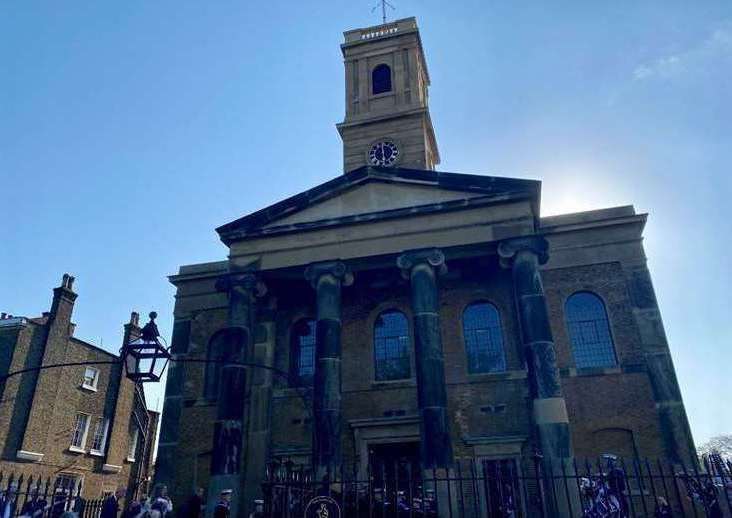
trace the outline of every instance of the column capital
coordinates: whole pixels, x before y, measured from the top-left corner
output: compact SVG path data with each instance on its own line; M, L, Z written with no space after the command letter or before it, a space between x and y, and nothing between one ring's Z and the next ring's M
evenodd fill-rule
M401 269L404 276L409 278L409 274L414 267L420 264L426 264L435 269L438 274L445 274L447 270L444 253L440 249L434 248L432 249L425 249L409 251L402 253L397 259L397 266Z
M535 235L508 239L500 242L497 249L501 266L505 268L510 268L519 252L527 251L537 256L538 264L545 264L548 260L548 241L542 236Z
M329 261L310 264L305 270L304 275L305 279L309 281L314 288L317 287L318 280L324 275L330 275L341 282L342 286L349 286L353 283L354 277L347 264L341 261Z
M267 287L256 272L233 272L221 275L217 278L215 287L219 291L226 292L230 292L235 289L242 289L249 292L256 297L263 297L267 292Z

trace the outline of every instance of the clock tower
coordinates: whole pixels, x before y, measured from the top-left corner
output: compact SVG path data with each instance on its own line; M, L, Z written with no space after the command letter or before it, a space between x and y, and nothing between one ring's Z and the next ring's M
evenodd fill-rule
M336 126L343 140L344 160L344 173L365 165L393 166L433 170L440 160L428 106L428 94L429 78L420 37L415 18L411 17L380 25L344 32L345 42L341 45L345 67L346 103L345 120Z

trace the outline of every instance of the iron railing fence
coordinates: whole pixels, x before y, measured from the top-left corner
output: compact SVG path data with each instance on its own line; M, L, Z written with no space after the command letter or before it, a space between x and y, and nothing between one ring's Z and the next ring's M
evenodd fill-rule
M22 474L18 476L0 471L0 517L5 518L14 518L20 516L30 518L59 518L65 511L72 511L80 518L99 518L104 499L86 499L81 497L82 489L82 479L75 476L61 473L52 478Z
M576 517L589 518L682 517L707 518L732 517L732 465L719 459L703 458L699 465L685 466L657 460L625 459L609 456L598 459L568 462L553 467L538 456L530 460L510 459L460 460L449 470L423 470L410 461L370 463L362 472L358 467L316 479L309 469L286 462L269 465L263 485L264 503L263 515L274 518L301 518L309 501L316 496L330 496L341 506L343 518L368 518L456 517L464 518Z

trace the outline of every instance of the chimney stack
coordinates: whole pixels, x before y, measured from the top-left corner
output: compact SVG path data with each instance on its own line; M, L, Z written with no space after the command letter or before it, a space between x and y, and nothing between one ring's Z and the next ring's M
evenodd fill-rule
M62 278L61 285L53 290L54 295L50 313L50 319L56 324L60 325L59 329L64 329L67 334L70 330L71 317L74 305L77 295L72 289L75 278L67 273L65 273Z

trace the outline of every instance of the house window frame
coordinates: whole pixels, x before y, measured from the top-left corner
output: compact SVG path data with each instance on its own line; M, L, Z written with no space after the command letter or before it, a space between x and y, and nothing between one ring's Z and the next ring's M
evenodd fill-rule
M91 418L90 414L82 412L76 412L74 418L74 422L71 443L68 450L77 453L86 453L86 441L87 441ZM80 415L86 418L83 431L80 436L79 445L75 444L75 440L77 436L79 419Z
M91 391L95 392L98 390L98 386L100 375L100 369L86 365L82 379L81 388ZM87 383L87 372L92 370L94 374L91 384Z
M105 417L97 417L95 424L94 431L92 435L92 443L89 450L89 455L103 456L105 450L108 437L109 418ZM101 441L98 448L94 448L97 438L101 435ZM102 431L99 435L100 425Z
M134 463L136 459L137 450L139 445L139 434L140 430L136 425L132 425L131 429L129 431L129 438L127 454L126 459L127 462Z
M59 494L66 490L70 490L69 493L70 495L74 489L78 488L80 484L83 485L84 478L83 474L63 471L56 474L54 485L54 494ZM73 482L71 484L59 483L60 480L65 480Z

